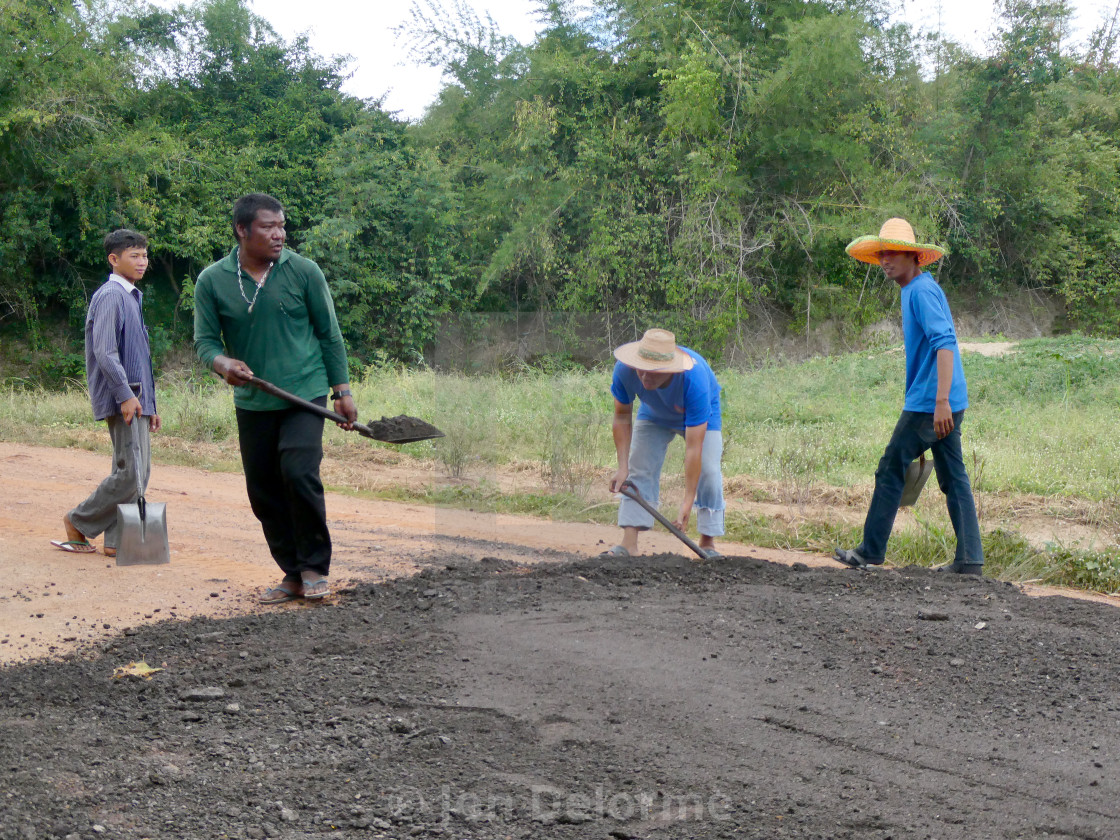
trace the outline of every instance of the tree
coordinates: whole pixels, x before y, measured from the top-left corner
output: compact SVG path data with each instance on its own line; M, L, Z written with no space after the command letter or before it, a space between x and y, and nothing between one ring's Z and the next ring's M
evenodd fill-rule
M418 360L425 344L434 338L437 315L450 310L460 297L458 254L461 248L459 209L443 172L430 153L416 150L409 141L405 126L378 109L370 107L358 124L339 137L319 164L321 180L333 185L305 238L305 253L319 262L332 285L340 324L352 349L365 361L377 357L410 362Z

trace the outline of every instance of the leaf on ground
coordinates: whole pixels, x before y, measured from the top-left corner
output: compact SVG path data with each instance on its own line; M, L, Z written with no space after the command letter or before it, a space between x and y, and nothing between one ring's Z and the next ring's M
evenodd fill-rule
M143 661L138 662L131 662L126 666L121 666L114 669L113 678L132 677L147 679L151 679L153 674L165 669L162 668L153 668Z

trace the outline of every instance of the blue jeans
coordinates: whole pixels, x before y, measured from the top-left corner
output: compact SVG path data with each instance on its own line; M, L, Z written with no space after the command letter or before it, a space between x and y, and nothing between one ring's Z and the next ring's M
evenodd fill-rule
M964 410L953 413L954 429L947 437L938 440L933 423L933 414L903 411L875 473L875 489L864 527L864 538L857 550L867 563L878 564L884 561L887 546L904 488L906 468L927 449L931 449L939 487L945 495L949 516L957 538L955 561L959 563L983 564L983 556L979 526L973 495L963 459L960 429L964 414Z
M660 475L669 444L676 435L683 437L683 433L647 420L634 419L629 460L629 477L645 500L656 508L659 504ZM722 448L722 432L707 430L702 449L701 473L694 503L698 532L705 536L722 536L725 532L721 466ZM634 527L645 530L654 525L654 518L637 503L624 496L619 506L618 523L620 527Z

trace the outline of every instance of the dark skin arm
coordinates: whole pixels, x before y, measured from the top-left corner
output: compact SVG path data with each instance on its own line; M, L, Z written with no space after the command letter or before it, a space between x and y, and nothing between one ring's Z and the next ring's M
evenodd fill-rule
M138 398L134 397L121 404L121 413L126 423L130 425L134 417L138 417L143 416L142 411L141 404ZM153 414L150 418L150 429L153 433L161 428L161 422L158 414Z
M352 396L347 395L333 402L334 410L338 413L343 415L347 419L347 423L338 423L337 425L343 429L352 430L358 418L357 410ZM332 393L351 390L349 383L342 383L331 386Z
M616 449L618 468L615 474L611 477L609 488L611 493L617 493L629 475L628 465L633 426L633 405L620 403L616 398L612 423L612 434Z
M684 495L677 519L673 524L679 529L683 531L687 529L696 493L701 472L703 446L707 429L707 423L697 426L685 428L685 445L684 466L685 486Z

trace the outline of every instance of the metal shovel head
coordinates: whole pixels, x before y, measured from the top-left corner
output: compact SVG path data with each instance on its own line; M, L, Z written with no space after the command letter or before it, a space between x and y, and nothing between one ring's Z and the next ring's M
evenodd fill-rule
M924 462L919 459L914 460L908 467L905 476L905 485L900 503L900 507L912 506L916 503L934 467L932 458L926 458Z
M400 415L390 418L383 417L378 421L372 421L367 424L355 423L354 427L361 435L379 441L400 444L433 439L444 437L444 433L434 426L421 419L406 415Z
M117 516L120 529L120 540L115 563L119 566L147 564L162 564L170 562L170 556L164 503L144 503L142 512L140 503L117 505Z

